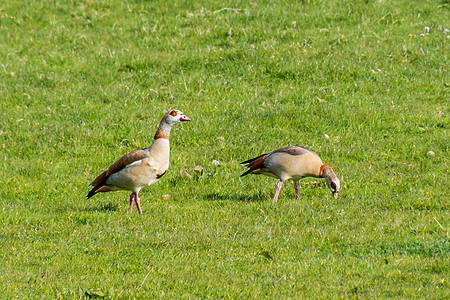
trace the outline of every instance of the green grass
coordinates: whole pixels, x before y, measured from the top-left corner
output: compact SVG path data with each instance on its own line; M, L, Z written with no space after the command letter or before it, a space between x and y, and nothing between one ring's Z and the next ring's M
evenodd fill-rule
M450 297L449 190L448 186L449 102L448 52L450 39L442 32L449 27L449 1L201 1L27 1L7 1L0 5L0 255L2 298L139 298L420 298L441 299ZM149 146L161 116L172 108L181 109L193 122L176 125L171 134L171 166L161 182L140 193L144 215L127 214L128 192L105 193L86 200L88 184L117 158L132 150ZM238 177L244 170L239 162L286 145L303 145L316 151L325 163L332 166L342 183L339 198L335 201L322 180L302 179L300 201L296 200L292 182L284 185L278 203L272 203L276 179L259 176ZM209 176L194 174L193 168L199 164ZM193 175L192 179L178 175L185 168ZM425 26L431 30L423 36Z

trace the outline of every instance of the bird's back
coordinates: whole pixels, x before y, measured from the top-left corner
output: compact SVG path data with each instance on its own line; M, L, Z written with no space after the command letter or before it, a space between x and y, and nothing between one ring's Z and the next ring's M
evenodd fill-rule
M274 151L267 157L264 163L264 168L262 168L262 174L280 178L283 181L291 179L296 180L309 176L318 177L320 168L322 161L314 152L307 150L296 153L281 151Z
M244 162L250 169L242 175L253 174L264 174L264 175L278 178L284 181L290 179L297 180L304 177L309 176L317 177L319 174L320 167L323 163L316 153L304 147L298 146L287 146L257 157Z

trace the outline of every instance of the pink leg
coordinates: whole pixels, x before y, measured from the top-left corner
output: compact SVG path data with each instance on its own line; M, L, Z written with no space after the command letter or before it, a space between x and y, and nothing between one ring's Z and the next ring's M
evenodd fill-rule
M277 185L277 187L275 195L273 201L276 202L277 202L280 191L283 184L282 180L281 182L280 180Z
M299 186L298 182L295 182L294 186L297 198L297 200L300 200L299 191Z
M133 203L135 200L135 196L136 196L133 192L130 196L130 202L128 212L131 213L132 213L133 207Z
M136 193L135 200L139 215L140 214L142 214L142 210L140 204L140 199Z

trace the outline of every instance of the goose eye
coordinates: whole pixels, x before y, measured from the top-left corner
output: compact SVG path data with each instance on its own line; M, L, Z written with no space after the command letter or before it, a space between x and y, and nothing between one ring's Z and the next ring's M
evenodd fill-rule
M331 185L332 189L336 189L336 184L333 182L331 182Z
M177 111L175 110L174 110L170 112L170 115L175 117L177 115Z

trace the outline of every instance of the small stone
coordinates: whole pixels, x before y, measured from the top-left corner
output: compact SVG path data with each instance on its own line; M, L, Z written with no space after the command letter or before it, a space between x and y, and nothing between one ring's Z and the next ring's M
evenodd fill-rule
M326 134L324 134L324 139L328 140L331 138Z
M435 156L435 153L433 151L429 151L426 153L430 156Z

